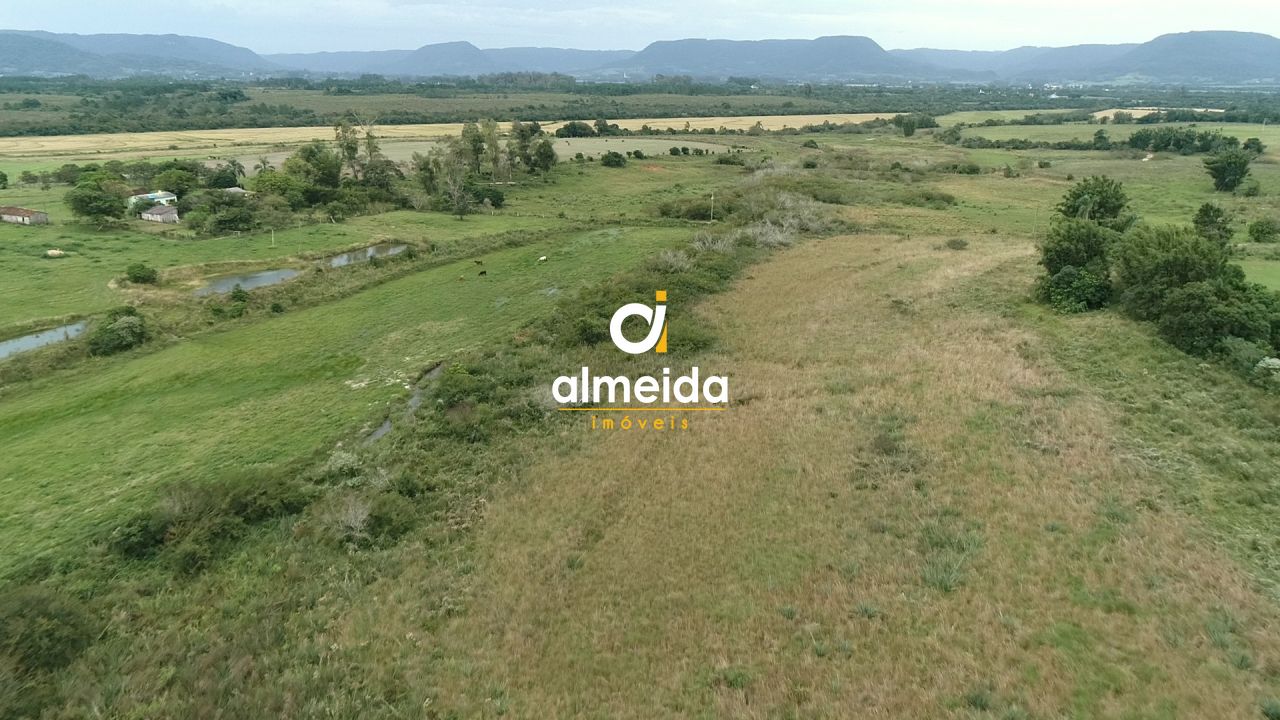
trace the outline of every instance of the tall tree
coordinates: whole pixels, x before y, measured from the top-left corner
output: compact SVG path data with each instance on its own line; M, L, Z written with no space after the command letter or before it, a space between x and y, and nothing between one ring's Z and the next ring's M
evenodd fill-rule
M1203 160L1206 170L1213 180L1215 189L1219 191L1229 192L1235 190L1246 179L1250 172L1249 166L1254 156L1242 149L1226 149Z

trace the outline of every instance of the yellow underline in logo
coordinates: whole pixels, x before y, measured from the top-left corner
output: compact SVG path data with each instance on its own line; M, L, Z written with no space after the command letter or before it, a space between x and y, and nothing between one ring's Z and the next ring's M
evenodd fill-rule
M727 408L717 407L674 407L652 408L604 407L584 407L582 408L556 408L562 412L675 412L698 411L723 411Z

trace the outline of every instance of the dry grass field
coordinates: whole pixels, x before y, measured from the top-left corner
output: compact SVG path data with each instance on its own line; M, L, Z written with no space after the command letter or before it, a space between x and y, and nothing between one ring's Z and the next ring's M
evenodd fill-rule
M1058 363L1035 325L999 310L1015 288L1001 278L1031 273L1032 247L1019 239L974 238L967 251L940 250L938 237L851 236L826 239L786 253L702 308L726 346L700 363L731 376L738 402L727 412L703 419L687 434L618 433L592 436L578 453L543 452L523 481L488 504L474 560L449 600L467 611L419 641L434 650L405 658L407 677L431 676L444 708L460 717L1000 717L1256 717L1257 697L1280 662L1280 612L1224 551L1206 542L1206 524L1170 504L1166 479L1153 473L1115 409ZM397 646L423 622L415 594L444 581L424 565L372 586L363 605L331 632L346 651Z

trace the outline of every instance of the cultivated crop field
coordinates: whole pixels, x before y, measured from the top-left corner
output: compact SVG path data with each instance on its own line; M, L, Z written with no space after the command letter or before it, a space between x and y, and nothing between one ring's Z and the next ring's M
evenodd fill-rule
M971 150L889 128L807 135L614 137L558 141L559 163L544 176L518 175L501 206L463 215L407 208L219 238L127 220L101 230L68 214L64 186L0 190L0 203L48 206L50 227L0 227L0 338L134 303L156 331L140 348L89 358L77 342L0 363L0 591L72 599L76 647L64 663L22 674L0 662L0 709L37 705L52 717L638 717L1255 718L1280 697L1280 540L1273 521L1280 474L1280 398L1220 363L1176 350L1154 328L1111 309L1066 315L1034 300L1040 250L1057 204L1079 179L1101 174L1119 180L1143 223L1186 225L1204 202L1219 203L1241 243L1247 222L1280 217L1280 138L1251 169L1263 192L1254 198L1215 192L1199 157L1115 152ZM549 382L582 367L629 375L696 366L731 378L733 400L723 412L693 413L688 431L593 431L591 413L557 412ZM670 355L623 357L606 338L610 313L670 290ZM133 150L78 136L30 153L6 144L0 167L62 163L61 153L151 152L158 139L124 138ZM193 298L191 290L212 276L272 268L299 269L298 278L233 297ZM286 152L285 131L219 131L217 153ZM325 256L378 243L409 244L413 254L357 267L327 268ZM1264 243L1243 245L1233 257L1255 281L1280 288L1280 262ZM973 128L984 137L1087 137L1093 125ZM385 129L387 155L398 162L438 141ZM740 165L666 153L674 145L724 153L741 145ZM613 168L571 157L639 149L647 156ZM119 279L137 261L159 270L146 288ZM167 134L187 157L214 134ZM1225 133L1272 142L1265 126L1222 125ZM761 119L705 117L693 128ZM822 122L793 116L765 127ZM702 215L714 192L715 221Z

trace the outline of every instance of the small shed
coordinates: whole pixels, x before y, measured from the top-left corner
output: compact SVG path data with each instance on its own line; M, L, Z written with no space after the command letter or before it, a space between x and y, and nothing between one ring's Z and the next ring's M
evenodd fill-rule
M0 207L0 220L6 223L28 225L41 225L50 223L47 213L40 211L24 208L7 206L5 207Z
M141 218L147 221L170 224L177 224L180 220L177 208L173 206L165 205L157 205L141 213Z

